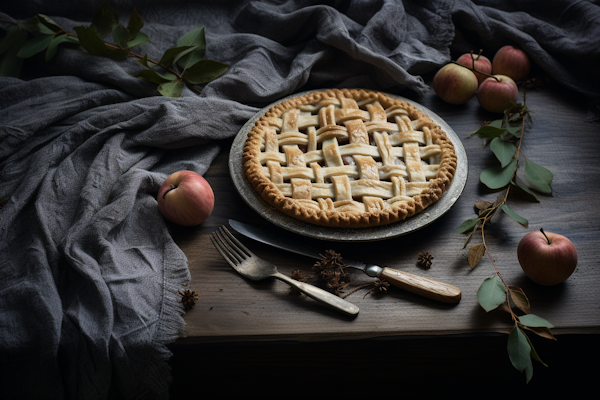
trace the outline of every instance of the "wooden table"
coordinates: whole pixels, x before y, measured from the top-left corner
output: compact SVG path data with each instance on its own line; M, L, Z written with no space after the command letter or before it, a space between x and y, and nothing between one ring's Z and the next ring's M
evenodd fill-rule
M540 195L540 204L515 196L510 199L511 208L530 221L526 229L504 214L497 215L485 236L499 271L507 282L523 288L532 303L531 312L553 322L557 342L528 334L547 368L534 361L534 378L526 386L524 375L515 370L507 357L507 333L512 326L509 315L501 311L485 312L477 303L476 292L485 278L494 275L494 268L487 257L473 270L466 261L465 236L452 231L466 219L475 217L473 205L478 200L494 201L496 195L479 184L480 171L497 163L489 148L482 148L482 139L468 136L484 121L499 118L482 110L475 99L462 106L445 105L432 91L420 97L409 92L398 93L418 102L442 117L460 137L468 156L469 176L462 196L447 214L427 227L408 235L383 241L359 243L321 242L299 237L348 257L387 266L454 284L462 289L462 300L456 305L443 304L392 288L385 295L364 295L367 290L358 291L346 298L362 310L356 318L347 317L308 298L290 295L287 284L277 281L249 282L233 272L214 248L207 236L230 218L269 229L280 230L256 214L238 194L230 178L228 160L231 141L223 142L223 150L205 176L214 189L216 200L214 212L202 226L190 229L171 227L174 238L188 257L192 279L191 288L200 295L196 306L185 315L187 334L171 346L174 381L171 391L174 397L188 393L219 394L317 393L342 396L417 395L434 392L450 396L477 393L474 388L484 382L488 385L487 398L500 394L586 394L600 372L597 361L600 329L600 253L597 246L600 220L595 204L600 196L600 124L587 122L587 105L583 99L552 84L527 92L527 104L532 112L533 127L525 133L522 150L527 157L554 172L553 196ZM568 236L578 249L579 262L575 273L563 284L553 287L539 287L524 275L517 261L516 247L523 234L541 228ZM256 254L276 264L284 275L298 269L310 274L313 260L242 239ZM429 270L415 265L420 251L427 251L435 257ZM372 280L354 271L352 287ZM254 383L263 376L276 382Z

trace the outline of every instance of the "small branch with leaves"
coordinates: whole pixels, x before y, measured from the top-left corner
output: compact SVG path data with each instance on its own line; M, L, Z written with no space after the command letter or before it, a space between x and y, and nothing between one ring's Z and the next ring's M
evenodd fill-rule
M530 110L526 106L524 93L524 102L512 106L506 110L502 119L487 123L471 134L484 139L484 147L489 146L500 165L488 168L481 172L479 181L492 190L501 190L494 202L479 201L474 204L478 216L467 220L454 230L458 233L464 233L468 235L463 247L465 249L477 232L481 233L481 243L471 245L468 254L468 262L472 269L479 264L486 253L495 269L495 275L484 280L477 292L477 299L482 308L487 312L498 309L508 312L514 324L508 339L508 351L510 360L515 368L525 373L527 381L531 379L533 372L532 358L545 365L539 357L524 330L532 331L542 337L555 340L550 330L553 326L543 318L530 313L530 303L522 289L505 282L491 254L486 241L485 228L499 209L524 227L528 227L528 221L508 206L509 194L513 191L519 191L532 201L539 202L536 192L548 195L552 194L551 182L554 176L550 171L526 158L521 147L526 128L531 126Z
M179 97L185 85L197 92L201 92L195 85L205 84L217 78L227 71L227 65L217 61L205 59L206 41L204 27L198 28L179 38L176 47L167 49L158 62L149 58L147 54L143 56L132 51L134 47L151 43L149 37L141 31L144 24L135 7L129 18L126 26L121 23L116 13L106 1L93 17L91 25L74 27L76 34L65 31L55 22L47 16L39 14L25 22L1 21L0 22L15 25L9 28L0 43L0 76L8 76L19 77L23 61L45 51L45 60L49 62L56 54L59 46L81 46L90 54L120 61L130 56L138 58L140 64L146 68L134 76L158 84L157 90L161 95L169 97ZM115 44L105 42L104 39L111 33Z

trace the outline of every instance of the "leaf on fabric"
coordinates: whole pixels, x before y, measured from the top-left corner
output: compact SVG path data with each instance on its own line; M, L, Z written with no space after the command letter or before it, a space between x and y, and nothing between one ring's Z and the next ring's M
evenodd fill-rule
M177 63L184 71L191 66L204 59L206 47L205 31L205 27L200 27L186 34L179 39L177 43L177 47L188 46L198 46L191 52L181 57L177 62Z
M95 32L99 38L103 39L104 38L113 31L113 30L119 23L117 14L111 6L106 1L101 7L95 14L92 20L92 22L89 28Z
M514 157L516 153L517 149L512 143L502 140L498 138L492 140L490 145L490 149L495 155L500 162L502 167L506 167L511 161Z
M13 44L13 43L22 41L24 43L26 39L25 35L23 33L22 29L16 26L7 30L6 34L0 43L0 54L2 54L8 50Z
M124 49L128 48L128 42L134 37L130 37L130 34L127 28L123 24L119 23L114 27L113 32L113 36L117 45L121 48Z
M90 53L90 54L102 56L106 55L107 51L106 45L102 40L100 35L91 27L80 26L74 28L78 36L80 43L84 49Z
M497 274L493 276L485 279L479 288L477 294L478 301L482 308L487 312L491 311L497 308L506 301L506 290L501 280Z
M159 85L158 90L163 96L168 97L180 97L182 91L184 86L184 83L180 81L176 81L178 82L169 82Z
M539 327L552 328L554 327L551 323L546 320L545 319L533 314L528 314L518 317L520 323L526 326L531 327Z
M517 188L527 196L531 200L539 203L540 201L536 195L530 190L522 179L517 175L515 175L515 179L511 182L512 185Z
M23 30L19 27L14 27L14 32L8 32L0 46L2 50L0 53L0 76L11 77L19 78L21 69L23 63L23 59L17 56L18 53L27 40Z
M40 19L37 15L36 17L31 18L25 22L19 22L17 25L23 29L31 33L38 32L42 34L49 34L51 35L57 33L51 29L40 21Z
M491 189L499 189L504 187L508 185L511 181L516 170L517 166L517 161L514 159L505 167L498 166L485 169L480 175L480 181L484 184Z
M18 51L17 57L23 58L27 58L31 57L40 52L45 50L49 45L53 38L53 35L38 35L26 41L22 48Z
M147 54L145 55L137 62L144 66L151 69L155 67L156 65L157 64L150 63L148 62L148 58Z
M523 226L527 228L528 226L528 220L519 215L512 210L505 204L504 203L501 207L501 208L504 212L516 221Z
M159 62L159 65L163 66L167 68L171 67L177 60L186 54L194 50L198 46L182 46L180 47L176 47L167 49L164 53Z
M228 70L228 66L217 61L209 60L201 60L186 70L183 75L186 80L187 81L192 84L201 84L209 82L219 77Z
M42 14L37 14L38 19L39 23L43 24L45 26L53 32L57 33L63 30L60 26L47 16Z
M134 38L128 42L127 41L127 46L130 48L141 45L145 44L152 43L148 36L142 32L138 32Z
M78 44L80 43L77 37L66 35L60 35L55 37L54 37L47 49L45 57L45 60L48 61L56 54L58 46L63 43Z
M485 244L482 243L478 244L472 245L469 251L468 255L468 259L469 265L473 268L478 265L478 264L482 258L485 253Z
M177 76L173 74L169 73L160 73L154 70L142 70L135 76L137 77L154 83L161 84L176 80L177 80Z
M552 194L551 181L552 183L553 176L552 172L545 168L527 159L525 169L525 177L530 184L531 184L532 188L545 194Z
M130 15L127 26L127 30L128 30L131 36L131 40L137 36L144 24L142 19L138 13L135 7Z
M530 303L527 297L522 289L514 285L508 285L509 293L514 304L518 308L526 314L530 313Z

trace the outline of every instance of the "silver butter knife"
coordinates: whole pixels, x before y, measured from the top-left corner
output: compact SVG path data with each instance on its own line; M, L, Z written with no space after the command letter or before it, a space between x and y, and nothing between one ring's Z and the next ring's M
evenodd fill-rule
M461 290L455 286L420 276L390 268L347 259L343 258L344 264L348 266L365 272L368 276L375 277L384 280L397 287L421 296L446 303L458 303L461 298ZM316 259L323 259L318 250L289 236L279 233L275 233L230 219L229 224L234 230L243 235L254 240L267 244L280 249L292 252Z

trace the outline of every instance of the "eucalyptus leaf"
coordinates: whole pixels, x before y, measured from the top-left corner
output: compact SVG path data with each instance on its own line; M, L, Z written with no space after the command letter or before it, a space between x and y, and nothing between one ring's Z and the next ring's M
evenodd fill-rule
M115 26L119 25L118 15L106 1L101 7L95 14L92 20L90 27L98 36L102 39L112 32Z
M50 28L40 21L40 18L37 16L30 19L25 23L18 23L18 26L32 33L37 32L44 34L52 35L56 33L55 31Z
M47 16L42 14L38 14L37 16L40 23L42 24L55 33L62 31L62 28L51 19Z
M117 45L121 48L124 49L128 48L128 41L134 38L129 36L131 35L130 34L128 30L123 24L119 23L114 27L113 32L113 36Z
M171 48L166 50L160 60L158 64L167 68L171 67L179 58L188 53L194 50L198 46L184 46Z
M152 82L159 84L162 84L178 78L176 76L171 74L172 75L174 79L167 79L164 75L159 73L154 70L142 70L141 72L136 75L136 77Z
M499 138L496 138L491 141L490 149L495 155L500 162L502 167L506 167L513 159L517 151L517 149L512 143L504 141Z
M530 199L539 203L540 201L534 193L530 190L522 179L520 179L518 175L515 175L515 178L513 182L511 182L514 186L518 188L527 195Z
M552 328L554 327L551 323L544 319L536 315L532 314L528 314L518 317L520 323L526 326L531 327L541 327Z
M485 253L485 246L483 243L479 243L472 246L471 247L468 254L468 262L472 269L473 268L478 265L478 264L482 258Z
M0 54L1 54L8 50L14 43L18 42L22 42L20 46L24 43L26 39L21 28L16 26L7 30L6 34L3 39L0 43Z
M547 367L547 364L544 363L539 356L534 347L531 341L527 335L525 335L531 348L530 356L534 359L539 362L546 367Z
M196 49L180 58L177 62L178 66L185 70L198 62L204 59L206 47L205 32L204 27L200 27L186 34L179 39L177 45L178 47L187 46L197 46Z
M473 229L479 220L478 218L472 218L474 219L470 219L466 220L458 227L452 232L456 233L464 233Z
M53 38L52 42L51 42L46 51L45 60L48 61L56 54L59 45L64 43L79 44L79 41L77 37L66 35L61 35Z
M135 38L126 43L129 48L145 44L152 43L148 36L142 32L138 32L135 37Z
M532 188L545 194L551 194L552 192L551 184L553 177L552 172L545 168L527 159L525 169L525 177L532 187Z
M137 36L144 24L142 19L138 13L135 7L130 15L127 26L127 30L128 30L131 36L131 40Z
M137 62L148 68L153 68L157 65L153 63L149 63L148 60L147 54L143 56L144 57Z
M194 84L201 84L209 82L217 78L227 71L228 66L217 61L209 60L201 60L186 70L183 75L187 82Z
M493 126L489 125L481 127L471 134L472 135L476 135L482 138L495 138L500 136L506 131L504 130L506 129Z
M522 217L509 208L505 203L501 207L502 210L508 215L520 224L527 228L528 226L528 220Z
M479 288L477 294L478 301L482 308L487 312L492 311L506 301L506 290L504 285L498 275L493 276L485 279Z
M180 97L182 91L184 86L184 83L180 81L176 81L178 82L169 82L159 85L158 90L163 96L168 97Z
M527 337L518 327L514 327L509 334L507 348L510 360L515 368L520 371L524 371L529 366L531 366L531 347Z
M119 49L107 48L107 50L104 56L111 59L116 61L120 61L127 57L130 53L126 50Z
M87 51L91 54L96 55L103 56L107 54L107 49L105 44L102 40L100 35L91 27L80 26L74 28L78 36L81 46Z
M28 40L23 46L18 53L17 56L21 58L28 58L40 52L45 50L49 45L53 38L53 36L49 35L38 35Z
M484 170L480 175L480 181L484 184L491 189L499 189L504 187L508 185L511 181L516 170L517 166L517 162L514 158L506 167L492 167Z

